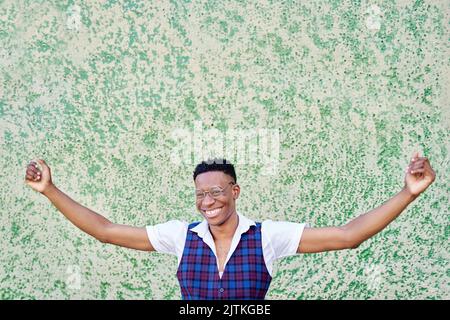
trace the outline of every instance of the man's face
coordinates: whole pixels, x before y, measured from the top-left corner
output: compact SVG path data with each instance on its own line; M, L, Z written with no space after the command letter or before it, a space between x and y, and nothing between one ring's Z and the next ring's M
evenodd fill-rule
M239 197L240 189L237 184L232 185L233 179L232 177L220 171L210 171L198 175L195 180L195 184L196 194L205 191L222 190L224 191L215 197L208 193L202 198L198 198L196 195L196 206L199 211L207 220L210 225L220 226L235 212L235 200Z

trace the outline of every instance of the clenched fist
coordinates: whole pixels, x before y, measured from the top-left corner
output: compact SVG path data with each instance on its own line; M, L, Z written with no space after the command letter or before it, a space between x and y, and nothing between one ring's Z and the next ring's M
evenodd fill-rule
M410 163L406 169L405 176L405 187L408 192L413 196L417 196L424 191L434 182L436 175L434 170L433 170L427 157L420 157L419 152L415 152L412 158Z
M51 177L51 173L50 169L47 165L44 160L40 159L36 161L41 165L42 170L37 167L37 163L35 161L31 161L28 165L26 170L25 183L38 192L43 193L47 190L53 185Z

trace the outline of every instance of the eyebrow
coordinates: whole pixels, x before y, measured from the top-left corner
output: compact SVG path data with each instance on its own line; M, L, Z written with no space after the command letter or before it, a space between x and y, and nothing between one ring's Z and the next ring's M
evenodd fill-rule
M220 186L218 185L210 187L210 189L219 187L220 188L223 190L223 189L227 188L230 184L235 185L237 184L233 181L229 181L226 185L225 187ZM201 189L194 189L197 191L204 191Z
M217 187L221 188L222 190L223 188L224 187L217 185L215 186L213 186L208 189L211 189ZM205 189L203 189L194 189L197 191L201 191Z

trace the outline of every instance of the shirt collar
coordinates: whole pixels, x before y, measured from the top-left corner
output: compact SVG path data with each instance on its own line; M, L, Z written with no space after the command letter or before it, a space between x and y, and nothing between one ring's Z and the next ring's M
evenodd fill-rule
M243 234L248 231L251 226L256 224L254 221L244 216L237 211L237 214L239 218L238 225L238 226L235 233ZM208 222L205 218L203 221L193 228L190 230L197 233L199 237L203 239L209 232L210 234Z

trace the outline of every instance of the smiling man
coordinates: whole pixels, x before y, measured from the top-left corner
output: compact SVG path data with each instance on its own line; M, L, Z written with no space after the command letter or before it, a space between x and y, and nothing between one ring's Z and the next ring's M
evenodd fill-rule
M102 242L145 251L155 251L176 255L178 259L177 277L179 281L183 299L264 299L272 278L272 267L274 260L298 253L314 253L327 251L357 248L360 244L382 230L391 222L435 180L435 173L426 157L421 157L416 152L406 170L404 187L396 195L380 206L352 220L345 225L333 227L312 228L304 223L265 220L261 223L254 222L237 211L236 202L240 193L234 166L223 158L204 161L196 166L193 176L195 187L195 198L197 210L205 217L201 222L190 223L174 220L153 226L137 227L116 224L73 200L52 183L50 167L42 160L38 160L41 170L34 161L28 163L25 180L26 184L47 197L59 211L77 227Z

